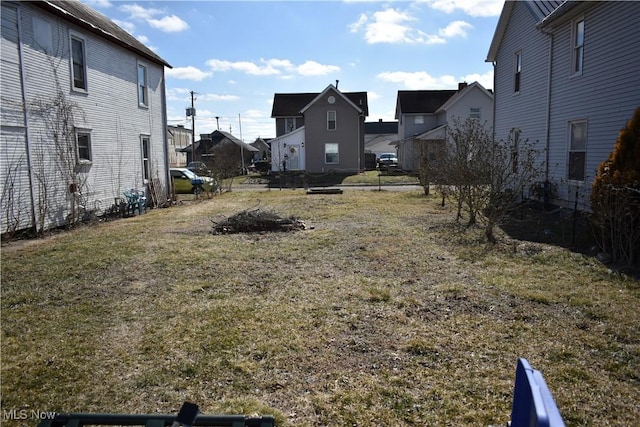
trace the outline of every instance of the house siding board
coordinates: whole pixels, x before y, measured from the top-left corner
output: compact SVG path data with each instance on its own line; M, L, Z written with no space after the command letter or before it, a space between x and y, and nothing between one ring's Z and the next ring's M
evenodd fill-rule
M548 50L549 42L547 37L535 29L536 22L524 2L516 2L513 7L512 13L496 57L494 102L496 106L495 113L495 135L498 140L507 140L511 129L518 128L522 131L521 138L539 142L538 148L543 149L546 138L546 114L548 79ZM514 94L514 58L517 51L522 51L522 65L520 93Z
M87 185L83 193L89 208L108 208L126 188L143 188L142 161L140 134L150 136L153 174L166 189L166 133L164 115L163 92L164 66L147 60L149 108L139 108L137 96L137 54L46 12L32 3L19 3L21 23L21 39L24 63L24 77L27 106L40 99L50 103L55 97L57 84L69 103L78 107L74 116L76 127L89 129L91 133L92 166L84 167L80 178L86 181ZM46 182L52 193L52 206L45 228L63 225L68 213L69 200L68 183L54 172L56 166L43 160L43 167L48 168L50 177ZM88 91L84 93L71 91L69 55L69 33L81 36L85 41ZM11 99L5 98L4 86L21 87L20 70L4 58L5 47L9 51L17 50L17 46L11 47L11 31L3 25L2 41L3 55L3 91L2 110L11 103L20 102L19 93L11 93ZM50 134L34 110L30 109L27 126L32 156L38 153L47 153L52 156ZM34 41L33 20L35 16L51 25L51 55L45 54ZM11 134L2 127L3 162L10 162L7 141ZM26 143L20 154L26 158ZM3 3L3 23L7 9Z
M551 169L551 179L558 183L559 200L574 201L576 186L579 191L581 208L588 207L589 190L599 164L607 158L613 149L618 134L640 104L640 56L637 43L640 38L640 2L596 2L583 15L585 19L585 43L582 75L572 76L571 67L572 23L571 19L554 30L553 70L550 124L550 163L558 166ZM585 170L585 182L581 184L567 182L569 129L569 122L578 119L587 119L587 150Z
M306 164L308 173L323 173L331 170L340 171L358 171L360 167L359 161L362 156L358 154L364 151L363 141L364 135L364 121L359 117L359 113L341 96L334 94L336 100L334 104L329 104L325 98L320 99L307 109L305 116L306 141L305 143L307 160ZM325 164L325 143L339 143L339 164ZM327 130L327 123L326 112L330 110L336 111L337 129L332 131Z

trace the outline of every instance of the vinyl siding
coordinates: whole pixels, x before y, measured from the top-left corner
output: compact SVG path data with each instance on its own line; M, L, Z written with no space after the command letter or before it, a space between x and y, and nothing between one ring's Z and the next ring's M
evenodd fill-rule
M550 124L550 148L551 180L557 183L560 199L571 202L575 200L575 189L579 189L579 204L584 208L588 207L589 190L599 164L606 159L613 149L618 134L640 104L640 51L638 43L640 39L640 2L595 2L594 6L581 15L585 20L585 36L583 70L582 75L573 76L571 71L572 21L568 21L554 30L553 70ZM567 183L568 146L569 142L569 122L578 119L587 119L587 129L586 178L584 183Z
M148 83L148 108L139 108L137 94L137 64L140 57L91 33L86 33L59 18L47 14L25 2L20 4L21 35L24 63L24 80L28 106L39 100L49 102L57 96L56 84L69 103L75 105L74 123L76 127L90 130L91 140L92 164L82 169L81 178L86 184L83 194L89 209L98 208L107 209L126 188L144 188L140 135L150 136L153 175L166 189L166 124L164 118L164 69L162 65L140 60L147 67ZM55 172L55 164L47 160L41 162L49 176L48 182L51 192L48 196L52 204L45 228L62 225L68 214L69 199L68 182ZM71 90L71 74L69 56L69 34L80 36L85 42L88 90L84 93ZM52 159L54 155L50 135L40 116L32 113L28 117L28 131L32 154ZM6 85L21 87L19 70L13 71L5 82L5 46L17 51L15 41L9 40L10 32L3 24L2 44L3 52L3 112L7 103L4 90ZM34 42L34 16L51 25L51 51L46 53ZM6 134L3 127L3 151ZM5 8L3 4L3 22L5 18ZM11 161L3 154L3 161Z
M548 50L549 38L534 28L536 23L524 2L515 2L512 13L496 58L495 75L495 135L497 140L506 140L509 136L510 130L518 127L521 131L521 138L539 142L542 150L546 136L545 125L546 121L548 77ZM519 50L522 54L522 68L519 94L514 92L514 61L515 55Z
M356 172L360 170L360 162L364 168L364 119L360 117L357 110L338 94L334 92L335 104L329 104L326 99L329 94L318 100L305 111L305 134L306 168L309 173L321 173L330 171L345 172ZM325 143L339 143L339 164L325 164ZM327 131L327 114L329 110L336 111L336 130Z

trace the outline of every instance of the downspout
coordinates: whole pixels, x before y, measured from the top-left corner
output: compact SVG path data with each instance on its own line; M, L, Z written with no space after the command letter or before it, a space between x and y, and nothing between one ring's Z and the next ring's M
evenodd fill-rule
M492 135L492 139L495 144L496 128L496 94L496 81L497 83L496 76L496 60L492 61L493 71L493 95L494 99L492 107L493 111Z
M32 166L31 165L31 146L29 136L27 105L27 99L24 64L24 56L22 48L21 25L21 7L16 7L18 46L18 53L20 64L20 77L21 91L23 106L23 118L25 133L25 150L27 158L27 163L31 204L31 214L34 231L37 231L38 227L35 206L34 182Z
M171 197L172 191L172 181L170 177L169 162L168 142L167 131L168 127L167 124L166 99L166 85L164 73L164 66L163 64L162 83L162 100L163 122L163 128L164 130L163 135L164 145L165 167L165 179L167 184L166 187L167 194L164 195L166 201ZM195 144L195 141L192 141L192 144Z
M547 80L547 93L545 133L545 170L544 193L544 203L546 208L549 205L551 192L550 175L550 128L550 111L552 83L552 72L553 36L552 32L545 32L543 28L541 31L549 37L548 73Z

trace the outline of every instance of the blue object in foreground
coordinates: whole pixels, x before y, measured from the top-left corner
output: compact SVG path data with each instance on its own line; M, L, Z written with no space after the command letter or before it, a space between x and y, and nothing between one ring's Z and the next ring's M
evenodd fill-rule
M531 367L526 359L520 358L517 365L511 417L511 427L566 427L551 393L546 384L541 373Z

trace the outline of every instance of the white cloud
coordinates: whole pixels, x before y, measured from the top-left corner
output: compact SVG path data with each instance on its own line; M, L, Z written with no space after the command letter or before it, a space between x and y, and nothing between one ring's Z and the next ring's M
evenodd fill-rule
M324 65L314 61L307 61L296 68L296 69L299 74L305 76L313 76L326 75L335 72L340 71L340 67L332 65Z
M377 75L377 77L383 80L397 84L402 84L407 90L424 90L447 89L457 88L458 80L453 76L449 75L445 75L438 77L434 77L426 72L384 72Z
M365 14L360 15L357 21L350 25L351 32L357 32L364 31L364 37L367 43L372 44L382 43L399 44L441 44L447 42L441 35L429 34L416 28L413 24L417 19L407 12L387 7L386 9L374 12L370 17Z
M136 4L127 4L119 7L120 10L129 14L129 19L140 20L145 20L153 18L155 15L163 13L159 10L150 8L145 8Z
M494 75L493 70L489 70L483 74L476 73L467 75L462 77L460 81L465 81L468 83L472 83L476 81L482 85L486 89L493 89L493 81Z
M503 0L425 0L430 7L436 10L449 14L453 13L457 11L461 11L466 14L473 17L486 17L499 16L501 12L504 2Z
M210 72L206 72L192 66L185 67L178 67L171 69L166 69L165 73L169 77L180 79L190 80L197 81L201 81L206 78L211 76L213 74Z
M110 1L108 0L84 0L84 2L93 8L110 8L112 5Z
M133 35L133 34L135 30L135 24L131 22L127 21L123 21L115 19L113 19L113 22L120 27L128 32Z
M152 27L160 30L164 32L174 33L175 32L180 32L189 29L189 25L184 21L180 18L175 15L167 16L160 19L147 19L147 23Z
M439 35L445 38L462 37L468 36L466 30L474 27L472 25L464 21L453 21L446 27L439 30Z
M246 61L231 62L226 60L210 59L205 63L213 72L237 71L252 75L259 75L263 76L274 75L278 75L282 76L285 73L295 72L301 75L323 75L340 70L339 66L321 64L314 61L308 61L297 66L290 61L285 59L262 59L257 63ZM283 78L290 78L290 76L283 76Z

